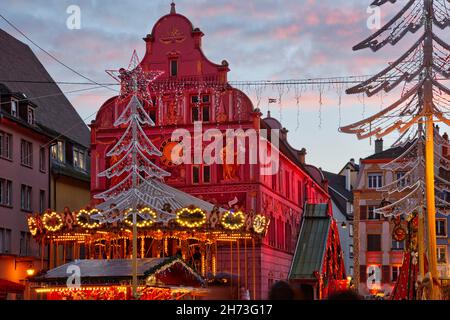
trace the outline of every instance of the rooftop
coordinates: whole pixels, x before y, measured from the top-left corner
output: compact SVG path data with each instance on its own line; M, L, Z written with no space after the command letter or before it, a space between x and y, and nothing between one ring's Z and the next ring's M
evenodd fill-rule
M66 97L62 92L28 45L23 43L1 29L0 30L0 76L3 86L7 88L10 94L19 93L24 93L29 100L38 106L36 113L36 120L39 125L44 128L48 128L66 137L83 146L88 147L90 142L90 132L87 126Z

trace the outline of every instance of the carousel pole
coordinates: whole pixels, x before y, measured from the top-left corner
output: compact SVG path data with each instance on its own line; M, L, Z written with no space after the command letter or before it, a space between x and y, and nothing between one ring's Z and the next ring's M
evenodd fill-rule
M253 289L253 300L256 300L256 263L255 246L255 241L253 237L252 240L252 256L253 260L252 267L253 270L252 271Z
M237 243L237 273L238 277L237 282L237 289L240 290L240 258L240 241L238 238Z
M133 236L132 243L132 289L133 297L137 300L137 288L138 284L137 273L137 203L136 199L133 199L132 204L132 221L133 225L132 232ZM137 152L136 148L133 148L132 153L132 166L136 167L138 159L137 158ZM138 141L138 135L137 128L134 124L132 127L132 141ZM132 177L132 188L135 189L137 188L137 178L135 170L133 170ZM138 90L137 80L135 75L133 75L133 90L135 94ZM136 104L132 102L131 107L131 114L134 116L137 112Z
M436 212L435 207L434 154L434 132L433 109L433 86L432 81L433 69L433 32L432 28L433 24L433 0L424 0L426 15L425 29L426 35L424 51L424 63L426 70L426 81L424 85L424 109L426 129L425 162L426 201L427 211L426 217L428 242L428 255L429 269L432 279L431 299L438 299L437 289L433 283L433 280L438 278L436 244Z

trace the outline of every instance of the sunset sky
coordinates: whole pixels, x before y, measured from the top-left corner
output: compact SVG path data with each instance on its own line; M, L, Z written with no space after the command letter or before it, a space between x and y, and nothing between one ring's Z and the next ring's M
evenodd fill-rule
M397 59L419 34L409 35L396 48L388 47L376 53L369 51L353 52L351 47L371 34L365 23L370 15L365 11L372 0L362 0L177 0L177 12L186 16L206 34L203 40L203 50L209 59L218 63L225 59L229 62L231 70L229 80L295 79L373 74L386 67L387 63ZM144 55L145 45L142 38L149 33L157 19L169 12L170 0L103 1L99 0L38 0L32 1L10 0L0 0L2 14L42 47L79 72L99 82L112 82L104 70L127 66L133 50L137 50L140 57ZM372 114L388 104L391 98L378 96L369 99L353 96L343 97L340 118L336 88L324 88L322 114L319 113L319 88L308 87L301 100L300 126L297 131L297 108L291 92L282 98L282 122L289 131L290 144L299 149L305 147L308 151L307 162L329 171L337 171L351 158L359 159L373 153L374 146L368 140L358 141L355 137L338 132L339 123L349 124ZM114 93L104 88L80 93L67 95L86 123L90 123L96 110ZM29 43L1 19L0 28L15 36L30 46L56 81L84 82L85 80L58 64ZM67 7L74 4L81 8L81 30L70 30L66 27ZM387 4L382 11L382 18L384 22L397 12L404 0L395 5ZM268 92L263 97L261 107L265 114L269 96L275 98L274 93ZM79 85L60 85L64 92L86 87ZM272 105L272 116L280 117L278 105ZM392 143L398 135L394 133L384 144ZM395 92L393 98L399 98Z

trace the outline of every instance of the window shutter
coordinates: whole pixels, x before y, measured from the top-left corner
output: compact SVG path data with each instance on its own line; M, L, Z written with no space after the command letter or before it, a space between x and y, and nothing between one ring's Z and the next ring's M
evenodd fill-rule
M390 266L388 265L383 265L382 268L382 282L385 283L390 283Z
M368 210L367 206L360 206L360 220L367 220L367 210Z
M360 265L360 281L361 283L365 283L367 280L367 270L366 265Z

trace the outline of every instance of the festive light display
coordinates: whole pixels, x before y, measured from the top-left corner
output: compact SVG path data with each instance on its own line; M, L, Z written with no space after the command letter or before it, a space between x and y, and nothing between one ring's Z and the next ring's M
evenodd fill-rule
M140 221L138 221L138 217L136 223L138 228L142 228L149 227L153 225L157 218L157 215L155 211L150 208L144 208L139 210L139 217L144 216L145 216L145 219L140 218ZM127 225L132 226L133 226L133 222L130 215L127 215L127 217L124 221ZM133 209L129 209L128 212L129 212Z
M240 229L244 226L245 222L245 216L243 212L241 211L235 211L237 212L230 211L226 211L223 215L221 221L222 226L227 229L232 230L236 230Z
M27 222L29 230L32 236L36 236L36 235L38 231L38 224L35 217L31 216L29 218L28 216Z
M424 33L415 44L401 57L381 72L356 86L347 90L348 94L366 93L369 97L382 91L390 92L400 84L404 85L401 98L390 106L370 117L356 123L341 128L342 132L355 134L361 139L372 137L381 138L396 130L400 132L400 139L394 145L415 141L417 150L413 156L418 159L414 163L406 158L394 165L407 167L407 164L414 164L407 174L385 188L388 194L408 190L409 194L394 203L389 203L380 208L376 212L389 216L404 214L408 215L426 205L426 213L428 256L432 277L437 280L437 276L435 202L445 203L436 196L436 180L435 169L435 155L436 151L434 122L439 121L449 125L450 120L446 115L450 109L450 90L438 80L450 78L450 69L447 64L450 54L450 46L437 36L433 30L434 26L443 29L449 26L450 16L445 0L410 0L400 12L396 15L383 27L367 39L355 46L354 50L370 48L375 52L388 44L395 45L408 33L413 33L423 27ZM355 261L355 279L359 282L359 267ZM380 7L389 0L377 0L373 4ZM423 250L419 254L421 260L425 259ZM446 180L440 183L448 190ZM437 291L433 290L432 297L436 298ZM425 124L425 132L421 132L423 124ZM421 165L424 154L425 164ZM421 237L420 242L424 243L425 239ZM423 199L424 190L427 198Z
M52 213L45 213L42 218L42 221L44 228L50 232L56 232L61 230L63 226L64 225L63 220L59 214L55 212L50 212Z
M103 224L102 223L92 219L91 220L91 216L98 214L100 212L96 209L93 209L89 211L82 209L76 215L76 220L77 224L78 224L84 228L90 229L94 229L99 227Z
M270 221L268 218L262 215L257 215L254 217L253 224L253 228L256 233L260 234L264 233L267 228Z
M188 208L184 208L177 211L177 216L176 221L177 221L179 225L190 228L195 228L203 226L206 222L206 213L202 210L199 208L193 208L195 209Z

